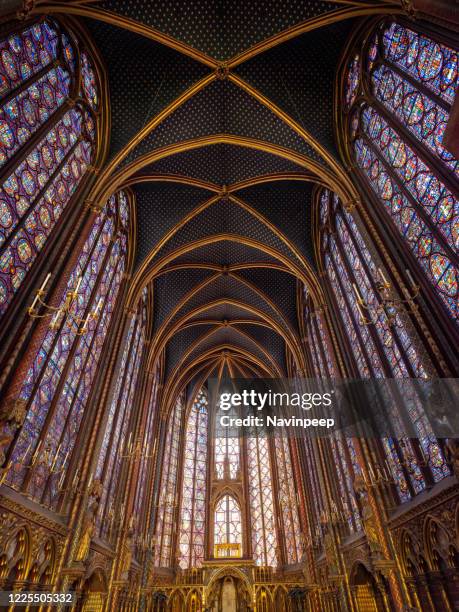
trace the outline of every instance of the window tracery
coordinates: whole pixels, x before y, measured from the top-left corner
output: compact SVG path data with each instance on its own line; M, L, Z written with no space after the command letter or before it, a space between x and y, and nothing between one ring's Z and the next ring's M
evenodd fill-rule
M363 180L371 189L392 221L393 227L416 259L450 316L457 322L459 317L458 258L459 197L458 160L443 147L443 139L458 83L458 51L400 24L395 22L382 25L371 38L369 46L353 57L349 64L345 84L345 98L354 158ZM361 62L369 66L369 74L361 81Z
M4 314L62 216L91 164L95 154L97 117L94 103L99 97L97 81L90 57L85 51L79 54L72 37L57 23L47 18L12 34L0 42L0 308L0 316ZM83 95L76 97L78 89L76 63L78 57L84 77Z
M232 495L224 495L217 503L215 507L214 528L214 545L217 546L223 544L238 544L242 547L242 529L241 510L238 502ZM224 556L231 556L231 551L229 548Z
M113 313L126 264L127 246L127 227L122 223L119 213L121 201L126 197L119 193L110 198L103 210L97 217L69 278L67 286L61 297L60 306L64 304L68 292L74 290L80 278L78 294L72 303L70 311L74 318L85 319L94 309L96 304L100 304L98 316L89 318L86 333L81 333L81 327L75 325L68 316L61 316L46 333L32 365L26 375L18 397L27 403L27 414L21 431L11 451L12 468L9 474L8 483L48 506L55 509L59 496L59 489L67 470L79 431L104 342ZM36 461L32 467L32 457Z
M184 456L179 535L179 564L183 569L189 567L199 567L204 559L204 542L206 518L207 459L208 435L207 390L203 387L198 394L191 408L188 418L185 433L185 441Z
M144 290L138 313L130 321L119 370L113 394L108 412L108 416L94 477L102 483L102 491L96 519L96 523L100 537L110 537L113 525L115 511L114 502L121 469L123 453L128 452L129 436L129 427L133 404L133 398L140 367L145 341L146 314L145 305L147 292Z
M178 503L178 474L180 454L181 434L181 427L185 405L184 392L176 400L168 422L164 447L163 466L155 529L154 566L171 567L175 561L173 551L174 523L177 515L176 511Z
M247 451L250 513L251 521L252 551L257 565L268 566L277 566L278 558L278 549L273 492L270 452L269 451L269 441L266 437L256 436L247 438Z
M277 477L278 485L276 494L279 500L283 539L285 547L286 559L286 564L293 564L301 562L302 554L301 529L298 512L298 501L294 479L288 440L285 436L281 435L274 436L274 445L276 461Z
M382 306L381 295L377 287L378 277L381 273L352 215L343 208L337 196L326 191L322 198L322 208L325 196L329 198L326 222L321 236L324 264L337 307L337 312L341 319L354 356L359 374L362 378L382 378L387 377L404 378L411 377L426 378L425 356L421 355L413 340L414 334L402 312L397 312L390 321ZM403 439L401 418L396 409L391 407L389 416L395 431L399 432L400 440L385 438L383 443L389 464L396 483L400 498L403 502L426 488L426 480L417 458L415 442ZM403 400L407 407L409 416L419 437L420 447L418 451L428 457L428 467L434 481L438 481L450 473L418 397L414 396ZM356 292L357 286L365 303L371 306L376 314L372 322L364 320Z
M329 441L333 459L333 470L339 490L339 497L336 501L340 505L351 532L361 529L361 518L354 492L353 484L354 476L361 473L355 454L355 441L351 438L345 438L339 431ZM329 337L323 318L323 313L315 309L305 287L304 291L305 311L305 323L308 340L308 344L313 364L314 374L317 378L328 379L335 379L339 377L337 367L334 360ZM321 195L320 208L320 216L323 227L327 225L329 217L329 192L323 191ZM315 510L317 523L320 521L320 515L323 511L322 502L317 500L321 498L320 489L317 484L313 484ZM309 450L312 459L313 453ZM313 442L309 440L309 446Z

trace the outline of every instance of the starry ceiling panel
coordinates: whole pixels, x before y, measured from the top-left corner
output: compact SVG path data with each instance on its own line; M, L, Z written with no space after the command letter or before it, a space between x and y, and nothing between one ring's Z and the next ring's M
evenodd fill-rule
M311 232L311 212L313 184L308 182L292 181L276 181L276 182L257 185L239 191L235 194L276 225L303 255L314 265L314 253Z
M181 142L207 136L225 134L256 139L291 149L298 153L320 160L319 156L309 146L304 139L289 127L270 110L236 85L228 81L216 80L197 93L168 117L133 150L131 160L156 149ZM122 165L129 161L125 160Z
M236 68L236 73L288 113L298 124L304 128L334 155L338 158L333 133L333 105L335 73L347 38L354 24L354 20L347 20L309 32L257 56Z
M187 269L185 270L178 270L164 274L155 279L154 284L154 331L157 331L176 304L177 304L195 287L216 273L205 269Z
M158 252L156 257L158 260L171 252L192 242L212 236L222 234L230 234L248 238L270 247L289 259L297 261L291 251L279 237L268 227L243 208L228 199L220 199L202 211L177 231L174 235Z
M227 240L207 245L198 248L174 260L174 264L189 263L207 263L221 265L251 264L255 262L265 263L278 264L278 260L258 249L238 242Z
M211 192L197 187L173 183L153 183L137 184L134 188L136 198L137 214L137 238L136 267L140 264L163 236L179 222L191 210L211 197Z
M296 279L293 275L279 271L275 271L265 268L258 268L256 269L238 270L237 275L254 285L268 296L275 306L283 315L287 319L294 330L298 330L298 326L296 310Z
M193 310L212 302L223 299L227 299L241 302L255 308L269 316L275 320L281 325L285 325L281 315L276 313L274 309L255 291L231 276L222 275L204 287L201 291L190 298L177 313L172 320L171 324Z
M191 363L198 357L207 351L215 347L226 344L230 344L242 349L248 351L257 357L265 363L267 362L267 356L263 351L258 348L254 342L233 330L226 328L221 328L201 343L199 345L187 358L186 362Z
M211 182L218 186L229 185L255 177L263 175L285 173L293 173L304 172L303 168L288 160L266 152L228 144L216 144L209 146L183 152L163 159L148 166L138 174L168 174L185 176Z
M84 19L86 24L98 48L107 68L112 124L109 158L113 157L148 121L162 110L195 82L209 72L208 68L173 50L128 30L91 19Z
M282 369L286 370L285 349L285 342L283 338L273 330L265 327L247 324L238 324L236 327L252 338L259 344L268 350L269 352Z
M230 321L238 319L241 320L259 320L259 317L241 306L225 303L211 308L202 313L196 315L190 318L189 321L202 320L217 320L222 322L225 320Z
M220 61L226 60L263 40L299 23L341 7L340 3L323 0L250 0L231 2L224 0L170 0L163 2L148 0L103 0L98 6L136 20L152 27Z
M199 325L176 332L167 345L166 350L166 360L170 371L172 371L180 362L183 356L192 345L201 337L215 327L214 325Z

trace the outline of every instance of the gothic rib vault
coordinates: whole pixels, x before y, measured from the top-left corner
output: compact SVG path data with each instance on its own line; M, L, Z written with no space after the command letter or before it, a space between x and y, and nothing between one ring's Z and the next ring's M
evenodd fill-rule
M127 2L66 3L66 12L81 16L106 65L112 124L108 162L89 198L101 203L115 186L129 187L135 197L137 240L130 304L133 309L145 283L152 283L155 297L155 335L150 354L151 368L164 351L168 385L183 384L195 367L197 356L206 355L205 367L212 369L217 363L228 362L243 368L245 360L272 373L285 374L287 359L293 359L299 370L303 370L302 341L295 306L299 279L303 280L319 305L323 302L314 264L312 237L312 203L316 185L326 185L340 193L346 202L357 195L338 159L333 126L333 101L336 70L355 19L394 6L387 2L288 3L281 15L263 4L263 18L252 19L250 10L231 8L225 3L184 7L173 2L159 8ZM36 8L60 11L58 2Z

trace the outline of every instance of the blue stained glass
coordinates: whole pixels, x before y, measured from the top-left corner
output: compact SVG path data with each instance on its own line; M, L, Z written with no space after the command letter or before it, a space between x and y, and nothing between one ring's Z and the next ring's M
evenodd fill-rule
M95 120L89 116L87 103L78 102L58 120L53 118L70 93L75 63L73 44L67 34L58 34L60 28L48 19L25 28L19 33L0 41L0 167L10 164L13 168L0 187L0 271L3 290L0 296L0 316L5 312L47 240L82 179L92 159L96 133ZM15 158L33 135L46 124L48 130L26 158L15 165ZM60 64L58 60L59 39L61 35L67 64ZM94 81L92 95L97 99L98 91ZM84 65L89 65L91 61L87 56ZM24 84L18 94L17 87ZM10 98L2 103L5 95Z

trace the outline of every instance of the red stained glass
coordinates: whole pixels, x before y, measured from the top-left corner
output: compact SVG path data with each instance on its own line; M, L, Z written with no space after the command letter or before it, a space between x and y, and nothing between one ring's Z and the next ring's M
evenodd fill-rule
M109 240L115 236L115 224L108 204L96 220L76 265L71 273L68 285L60 300L62 305L68 291L75 287L77 278L81 276L82 280L78 294L71 307L72 314L76 317L84 318L101 298L103 305L99 316L89 321L87 334L77 335L77 327L68 320L62 322L59 329L48 330L34 363L25 377L20 395L28 404L28 410L23 427L14 447L12 457L14 465L9 481L13 486L21 487L26 471L17 461L22 460L29 445L32 453L39 441L54 456L54 468L64 471L68 465L68 458L74 446L86 405L97 365L114 308L124 269L126 257L126 238L119 235L112 244ZM50 465L42 465L33 471L27 490L29 495L52 508L57 500L57 485L62 473L58 476L50 474ZM45 435L42 431L46 419L48 423ZM51 419L48 415L52 406Z
M0 316L5 312L48 239L79 185L93 157L96 133L94 119L90 116L84 103L79 103L64 114L60 108L71 92L74 71L74 51L69 37L63 33L58 35L59 28L50 21L41 21L0 42L0 96L3 100L0 109L0 168L8 163L9 172L0 188ZM24 146L40 127L45 133L24 159L21 155ZM59 35L63 43L65 62L58 59ZM22 90L15 91L22 84Z
M208 423L207 402L207 390L203 387L198 394L191 408L188 418L185 434L184 463L181 504L181 517L179 529L179 564L182 569L201 566L203 559L206 508L205 503L207 474L206 470L207 458L207 427Z

